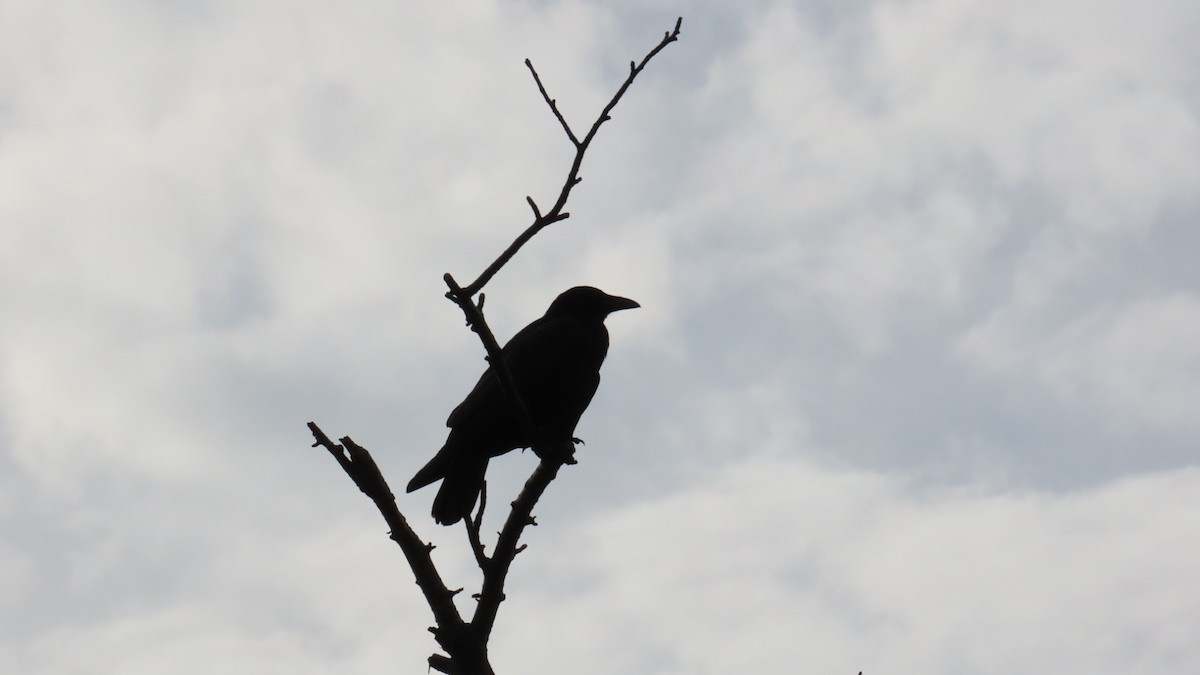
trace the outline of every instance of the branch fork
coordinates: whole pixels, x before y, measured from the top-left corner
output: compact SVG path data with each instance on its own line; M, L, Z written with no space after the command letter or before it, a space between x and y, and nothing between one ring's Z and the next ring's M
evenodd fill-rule
M525 528L538 525L532 513L540 498L563 464L575 464L573 443L565 450L547 442L518 392L504 360L502 351L483 314L484 287L515 255L523 245L544 228L571 216L564 210L572 190L582 179L579 174L586 151L629 87L653 57L680 36L682 17L639 62L630 62L630 73L581 139L577 136L559 109L530 60L525 61L540 94L576 151L555 203L544 213L532 197L526 196L534 221L470 284L461 287L449 272L443 278L449 290L444 294L460 308L470 329L479 336L490 364L508 397L512 400L534 442L532 447L540 461L512 504L494 545L492 555L488 556L480 535L487 499L485 483L477 513L464 520L469 546L483 577L470 621L464 620L453 600L463 589L449 590L432 561L433 544L422 541L396 506L395 497L369 452L347 436L334 443L313 421L307 424L316 441L312 445L324 447L364 494L373 501L390 528L389 537L399 545L434 616L436 626L428 628L445 654L432 654L428 659L429 668L452 675L494 675L487 654L487 645L500 605L505 598L504 585L513 559L527 546L518 542Z

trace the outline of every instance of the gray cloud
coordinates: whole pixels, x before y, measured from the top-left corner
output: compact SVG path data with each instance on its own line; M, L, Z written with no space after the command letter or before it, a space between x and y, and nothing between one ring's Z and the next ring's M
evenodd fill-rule
M419 663L433 646L423 630L429 619L372 510L305 437L309 418L369 446L397 485L442 442L444 417L483 368L481 349L441 293L442 272L464 279L483 267L529 219L524 194L546 203L557 190L571 152L520 63L530 56L577 127L601 107L633 58L684 13L684 38L655 61L600 135L570 206L572 218L541 234L489 288L488 310L499 335L511 335L565 286L587 282L639 299L644 309L615 319L604 385L579 430L589 443L551 491L515 575L493 650L506 667L558 673L564 663L636 673L810 670L1186 672L1200 657L1179 630L1196 611L1186 534L1194 529L1200 364L1200 277L1194 262L1200 177L1199 12L1186 2L900 3L480 3L453 11L378 3L111 3L17 4L0 8L0 517L3 521L0 669L6 672L361 672ZM458 535L425 527L426 495L400 497L455 579L471 578ZM533 460L520 454L495 463L496 491L516 490Z

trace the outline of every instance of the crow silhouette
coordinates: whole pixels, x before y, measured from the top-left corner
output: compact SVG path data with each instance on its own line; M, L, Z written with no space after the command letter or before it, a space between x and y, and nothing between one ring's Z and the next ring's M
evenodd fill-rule
M633 300L607 294L593 287L581 286L564 291L552 303L544 315L518 332L502 349L504 362L540 435L553 448L572 448L573 431L596 391L600 382L599 369L607 354L610 339L603 320L612 312L641 306ZM443 447L407 484L408 493L439 480L443 481L433 502L432 516L441 525L451 525L463 518L469 518L482 489L489 459L519 448L532 447L533 441L512 400L506 395L493 369L489 366L467 397L451 413L446 424L451 430Z

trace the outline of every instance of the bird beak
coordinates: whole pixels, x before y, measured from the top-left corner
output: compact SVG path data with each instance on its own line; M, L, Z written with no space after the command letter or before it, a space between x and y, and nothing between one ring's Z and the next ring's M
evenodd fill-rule
M617 311L642 307L639 303L631 299L618 296L609 295L607 299L608 309L609 313Z

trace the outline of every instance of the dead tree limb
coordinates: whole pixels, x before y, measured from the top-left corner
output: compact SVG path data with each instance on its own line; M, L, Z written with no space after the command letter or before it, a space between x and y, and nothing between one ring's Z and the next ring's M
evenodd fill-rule
M527 526L537 524L531 512L563 464L574 464L572 442L560 448L546 441L520 396L502 356L501 349L482 312L484 301L483 288L526 242L550 224L567 219L571 215L564 210L572 190L581 180L579 174L586 151L629 87L653 57L680 36L682 17L639 62L631 62L628 76L580 140L574 132L546 88L530 60L525 61L541 95L576 150L560 193L549 211L543 213L531 197L526 197L535 219L473 282L462 288L448 272L443 278L449 290L445 295L461 309L470 328L479 335L490 364L533 439L532 447L540 461L513 503L489 557L479 534L485 502L482 498L476 517L465 519L468 544L484 576L471 621L464 621L453 599L463 589L449 590L432 560L433 545L422 541L398 509L394 496L369 452L345 436L336 444L313 422L307 423L317 445L325 447L360 490L373 501L390 528L390 537L399 545L434 616L436 626L429 629L446 654L432 654L428 660L430 668L453 675L494 675L487 654L487 645L504 595L504 585L513 560L524 548L519 539Z

